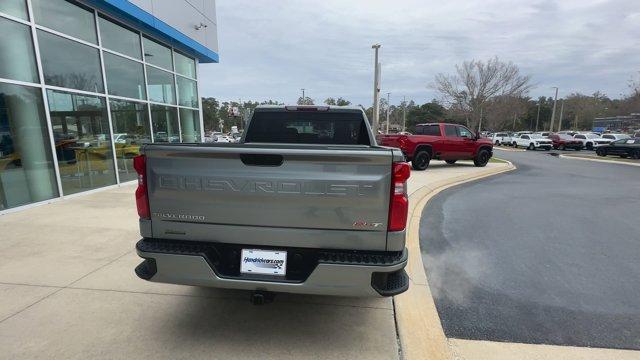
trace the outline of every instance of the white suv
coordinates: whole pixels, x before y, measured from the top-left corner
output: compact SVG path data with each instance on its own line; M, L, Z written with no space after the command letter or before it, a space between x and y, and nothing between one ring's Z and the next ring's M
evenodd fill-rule
M614 140L609 139L605 139L596 134L590 133L585 134L578 134L574 135L574 139L578 140L582 142L584 147L588 150L592 150L597 147L608 144Z
M551 149L553 144L552 140L546 138L539 134L523 134L516 138L515 139L516 147L525 147L530 150L540 149L549 150Z

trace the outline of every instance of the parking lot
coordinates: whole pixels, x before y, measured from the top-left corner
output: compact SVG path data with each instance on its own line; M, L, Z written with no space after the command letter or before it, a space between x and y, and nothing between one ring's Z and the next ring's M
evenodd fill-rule
M509 152L497 150L497 155L514 163L518 167L515 171L445 191L432 200L422 214L420 238L424 264L445 333L451 338L628 349L640 349L640 302L640 275L637 215L640 211L640 167L561 158L544 151Z

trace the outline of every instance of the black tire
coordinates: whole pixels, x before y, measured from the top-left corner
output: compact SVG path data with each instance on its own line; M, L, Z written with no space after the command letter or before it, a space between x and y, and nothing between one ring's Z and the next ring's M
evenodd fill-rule
M498 140L496 140L495 143L496 147L498 145L500 145L500 141Z
M563 151L566 150L566 146L563 144L559 146L559 150Z
M635 151L631 152L631 158L634 159L640 159L640 150L633 150Z
M413 169L420 171L426 170L429 165L431 158L431 154L427 151L422 150L417 153L412 160L412 165Z
M593 150L593 144L589 142L586 144L586 149L589 150Z
M605 157L607 154L606 150L602 149L597 149L596 151L596 155L603 157Z
M624 154L620 155L620 159L621 158L625 159L629 157L628 156L627 154Z
M451 165L455 164L457 160L445 160L446 163Z
M513 142L512 145L514 148L517 148L518 146L516 142Z
M473 161L474 161L474 165L477 167L484 167L488 163L491 156L489 151L485 149L480 149Z
M527 148L529 150L535 150L535 146L532 142Z

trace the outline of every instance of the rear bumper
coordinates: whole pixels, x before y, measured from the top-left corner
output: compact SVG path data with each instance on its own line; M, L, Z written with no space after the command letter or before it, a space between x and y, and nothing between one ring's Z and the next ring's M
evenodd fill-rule
M294 257L300 256L307 261L292 270L298 274L289 279L265 278L249 278L230 268L229 263L236 262L239 266L240 258L234 251L236 244L227 249L225 244L220 244L218 249L212 250L219 245L208 243L194 243L148 239L141 239L136 246L137 254L145 259L136 269L136 273L140 278L154 282L224 288L321 295L378 297L398 295L408 289L408 276L404 270L408 256L406 248L399 252L340 251L287 248L280 248L289 252L288 264L295 262ZM244 248L265 248L247 245ZM231 259L220 259L222 255Z

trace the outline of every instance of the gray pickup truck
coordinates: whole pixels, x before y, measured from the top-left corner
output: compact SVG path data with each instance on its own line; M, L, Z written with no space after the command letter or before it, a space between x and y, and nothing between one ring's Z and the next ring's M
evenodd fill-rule
M364 112L355 107L301 106L259 106L255 111L239 144L146 144L134 161L139 180L136 195L142 239L136 244L137 254L145 260L135 269L140 278L155 282L251 290L254 294L280 292L350 296L391 296L407 291L405 234L408 206L406 182L411 172L400 150L377 146Z

